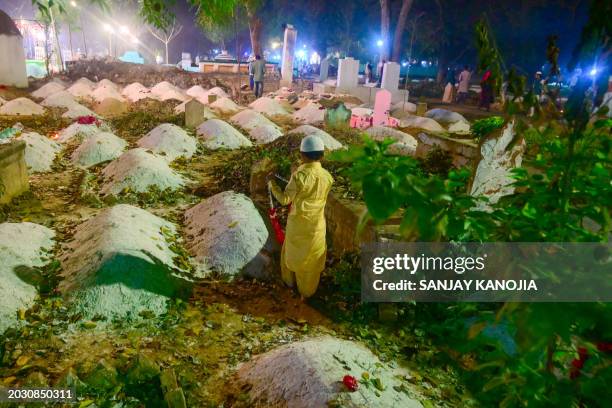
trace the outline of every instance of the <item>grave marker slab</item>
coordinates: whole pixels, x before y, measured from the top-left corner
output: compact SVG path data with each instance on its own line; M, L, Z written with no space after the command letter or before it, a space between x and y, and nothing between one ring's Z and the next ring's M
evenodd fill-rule
M195 129L202 123L206 120L205 106L197 100L194 99L189 101L185 105L185 126L189 128Z
M383 74L381 84L381 88L394 92L398 90L399 81L400 77L400 65L395 62L387 62L384 66Z

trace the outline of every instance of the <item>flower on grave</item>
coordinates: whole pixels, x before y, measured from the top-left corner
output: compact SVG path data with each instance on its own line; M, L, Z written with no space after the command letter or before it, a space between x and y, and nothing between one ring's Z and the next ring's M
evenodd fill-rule
M342 381L344 385L349 391L353 392L357 390L358 388L358 380L353 376L349 375L345 375Z

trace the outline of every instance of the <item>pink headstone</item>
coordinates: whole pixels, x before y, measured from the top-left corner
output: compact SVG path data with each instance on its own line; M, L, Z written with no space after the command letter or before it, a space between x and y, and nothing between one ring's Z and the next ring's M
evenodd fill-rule
M392 96L391 92L385 89L381 89L376 93L374 109L372 125L375 126L385 126L389 125L390 110L391 104Z

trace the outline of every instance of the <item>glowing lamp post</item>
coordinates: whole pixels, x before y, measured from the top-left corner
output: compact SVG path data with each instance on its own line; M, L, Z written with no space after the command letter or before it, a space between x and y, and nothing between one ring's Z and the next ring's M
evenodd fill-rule
M114 31L113 27L112 26L108 24L104 24L104 29L108 34L109 43L108 50L108 55L111 56L112 56L112 38Z

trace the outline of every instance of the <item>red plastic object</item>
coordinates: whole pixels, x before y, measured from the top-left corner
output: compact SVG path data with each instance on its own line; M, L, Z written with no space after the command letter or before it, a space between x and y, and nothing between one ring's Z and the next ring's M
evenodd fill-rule
M76 121L78 124L82 124L86 125L93 124L99 125L99 122L97 118L91 115L87 115L89 116L82 116L78 117Z
M282 245L284 242L285 238L285 234L279 221L278 216L276 212L276 208L270 208L269 211L269 216L274 233L277 241Z
M349 375L345 375L342 381L345 386L349 391L353 392L357 390L358 388L358 380L353 376Z

